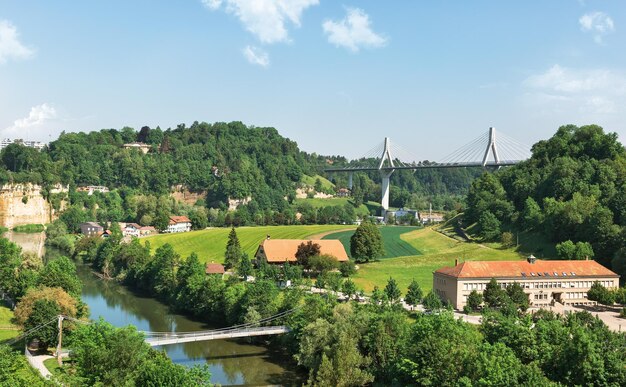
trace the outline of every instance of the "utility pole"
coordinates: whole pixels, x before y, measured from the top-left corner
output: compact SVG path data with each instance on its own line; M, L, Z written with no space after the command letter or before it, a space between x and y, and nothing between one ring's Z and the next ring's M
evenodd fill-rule
M58 341L56 353L59 367L62 367L63 364L62 361L61 351L62 347L62 327L63 329L62 323L64 315L59 315L58 318Z

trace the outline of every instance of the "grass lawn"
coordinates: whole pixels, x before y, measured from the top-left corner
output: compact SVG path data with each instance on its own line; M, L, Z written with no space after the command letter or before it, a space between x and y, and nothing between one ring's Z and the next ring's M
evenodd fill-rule
M73 361L69 358L63 358L63 366L62 368L58 366L57 358L50 358L43 362L45 367L52 373L53 377L59 377L65 374L67 369L73 367Z
M10 322L13 317L13 312L9 308L4 306L0 306L0 342L18 336L19 330ZM7 329L14 327L16 329Z
M230 228L213 228L204 230L172 234L162 234L141 239L142 243L149 242L153 252L159 247L169 242L181 257L185 258L195 251L198 255L200 261L205 262L213 261L222 263L224 259L224 254ZM242 249L246 253L252 258L259 244L269 235L274 239L303 239L320 234L340 230L344 230L355 227L350 225L308 225L298 226L274 226L252 227L241 227L236 230Z
M476 243L467 243L455 240L443 235L429 227L401 234L400 237L423 255L417 255L385 259L375 262L359 265L360 269L353 278L356 284L367 292L371 292L375 285L382 289L391 276L395 279L404 295L411 280L415 279L426 293L432 288L432 272L444 266L453 266L455 258L460 261L477 260L517 260L523 258L520 254L510 249L506 250L493 249Z
M422 255L421 251L417 249L412 245L400 237L402 235L418 229L416 227L400 226L384 226L379 228L383 239L386 253L383 259L407 256ZM323 239L337 239L341 241L350 257L350 237L354 234L355 230L350 230L348 231L343 231L326 235Z
M295 199L294 202L296 205L302 203L306 203L310 204L313 208L321 208L329 206L343 206L348 203L352 204L350 198L344 197L335 197L331 198L311 198ZM360 217L369 216L374 210L375 214L380 208L380 204L373 202L367 202L355 209L355 213Z

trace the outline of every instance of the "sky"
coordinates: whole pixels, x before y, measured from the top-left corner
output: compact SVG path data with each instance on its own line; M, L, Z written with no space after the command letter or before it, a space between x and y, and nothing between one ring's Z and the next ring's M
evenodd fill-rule
M183 123L240 121L251 126L272 126L307 152L358 158L388 137L418 160L439 160L485 133L491 126L517 141L530 145L553 134L563 124L597 124L626 142L626 2L618 0L491 1L325 0L201 0L63 1L0 0L0 137L52 141L63 131L88 131L128 126L138 129L144 126L167 128Z

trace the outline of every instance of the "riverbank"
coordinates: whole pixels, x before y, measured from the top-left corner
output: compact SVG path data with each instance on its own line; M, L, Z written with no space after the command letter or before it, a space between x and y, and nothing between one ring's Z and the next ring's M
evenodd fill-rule
M187 343L161 347L175 363L190 366L198 364L208 364L212 376L212 382L224 385L300 385L305 379L292 360L281 351L265 344L252 343L244 338L235 340L218 340L199 343ZM210 329L215 327L179 314L171 313L169 307L153 298L141 295L115 281L105 281L95 276L88 265L78 265L78 275L83 283L82 299L90 307L91 319L96 320L101 317L116 327L131 325L136 326L139 331L168 332L190 332Z

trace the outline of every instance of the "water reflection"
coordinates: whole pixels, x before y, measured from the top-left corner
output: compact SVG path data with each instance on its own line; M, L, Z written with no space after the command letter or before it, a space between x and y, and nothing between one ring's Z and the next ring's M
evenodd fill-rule
M195 364L208 364L212 374L212 381L224 385L300 385L303 381L302 376L295 372L293 365L289 363L283 354L270 351L267 347L252 344L245 338L235 340L220 340L172 345L162 347L174 362L191 366ZM141 331L181 332L211 329L212 327L200 322L191 320L183 316L170 313L166 306L153 299L141 296L114 282L101 280L94 276L86 265L78 265L79 275L84 283L82 298L89 306L92 320L102 317L115 326L135 325Z
M1 236L8 239L21 247L23 253L33 253L42 258L46 252L45 241L46 237L45 232L31 233L20 233L12 231L7 231Z

